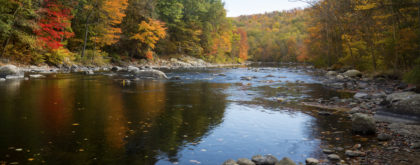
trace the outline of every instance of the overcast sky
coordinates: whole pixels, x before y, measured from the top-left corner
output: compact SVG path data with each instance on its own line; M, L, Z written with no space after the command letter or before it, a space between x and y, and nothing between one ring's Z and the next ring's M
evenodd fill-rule
M294 0L223 0L225 3L225 8L227 9L227 13L228 17L234 17L242 15L246 15L263 13L268 12L286 10L301 7L305 7L306 5L305 3L299 2L291 2Z

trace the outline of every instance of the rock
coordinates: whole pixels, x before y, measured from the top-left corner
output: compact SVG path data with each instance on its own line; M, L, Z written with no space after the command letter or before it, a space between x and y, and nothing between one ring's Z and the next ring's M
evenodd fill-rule
M420 116L420 94L418 94L414 92L402 92L400 93L394 93L390 95L387 96L386 101L392 106L388 109L390 112L408 115L413 115Z
M355 107L353 108L347 113L352 114L363 112L362 111L359 107Z
M344 73L342 74L347 77L353 77L351 78L358 77L362 77L362 73L360 71L356 70L349 70Z
M375 119L371 116L365 114L357 113L352 115L352 131L358 133L367 134L371 134L376 132L376 126Z
M231 159L230 159L226 161L222 164L225 165L238 165L236 161ZM251 162L252 162L252 161L251 160Z
M346 156L351 157L361 157L366 155L366 153L365 152L357 151L346 150L345 153Z
M292 160L289 158L286 157L284 158L278 162L274 164L277 165L296 165L296 163Z
M13 65L7 65L0 67L0 78L4 78L8 79L7 76L10 76L18 78L23 78L22 75L23 77L23 72L17 67ZM11 79L15 79L13 78L8 78Z
M219 74L216 76L223 76L223 77L227 75L223 74Z
M419 138L420 138L420 125L410 124L397 123L393 123L387 126L392 130L390 131L392 131L401 135L406 136L413 136Z
M127 72L132 73L136 73L140 71L141 70L137 67L132 66L128 66L127 68Z
M392 139L392 136L388 134L379 134L377 137L378 140L381 141L387 141Z
M327 156L329 160L337 161L341 159L340 158L338 155L334 154L331 154Z
M0 83L2 81L6 81L6 79L4 78L0 78Z
M328 116L332 115L332 113L324 111L320 111L319 113L318 111L318 115L324 116Z
M241 80L251 81L252 79L252 77L241 77Z
M306 165L318 165L319 164L319 160L318 160L314 158L307 158L305 162L306 162Z
M29 75L30 78L44 78L45 76L38 74L34 74L36 75Z
M252 161L257 165L272 165L277 164L275 163L279 160L277 158L271 155L266 155L264 156L258 155L252 157Z
M345 80L345 77L342 75L338 75L337 74L336 79L341 81Z
M356 99L360 99L358 100L364 99L368 99L369 98L369 94L365 93L364 93L359 92L355 94L354 97Z
M327 77L334 77L338 75L339 74L335 71L328 71L326 74Z
M93 75L95 73L91 70L88 70L83 73L86 75Z
M238 158L237 164L240 165L254 165L256 164L252 161L246 158L240 158L239 160Z
M113 66L111 70L115 72L121 71L122 69L122 68L117 66Z
M22 75L8 75L4 78L8 80L16 79L20 79L24 78L24 77L23 73Z
M329 149L325 149L324 148L323 153L327 154L331 154L335 152L334 151Z
M414 142L411 146L412 149L420 149L420 142L416 142L415 144Z
M164 72L158 70L152 69L147 69L145 70L139 70L139 71L135 73L135 76L139 78L144 78L161 79L168 79L168 78Z
M175 77L171 77L170 80L181 80L181 77L179 76L173 76Z

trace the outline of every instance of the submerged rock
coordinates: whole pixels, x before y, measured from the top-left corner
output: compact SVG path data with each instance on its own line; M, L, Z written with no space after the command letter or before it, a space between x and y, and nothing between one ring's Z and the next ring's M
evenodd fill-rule
M252 157L252 161L257 165L272 165L277 164L275 163L279 160L277 158L271 155L266 155L264 156L258 155Z
M372 134L376 132L376 126L375 119L371 116L365 114L357 113L352 115L352 131L357 133L368 134Z
M306 162L306 165L318 165L319 164L319 160L318 160L314 158L307 158L305 162Z
M5 81L7 80L4 78L0 78L0 82Z
M420 116L420 94L418 94L414 92L404 92L400 93L394 93L390 95L387 96L386 101L390 104L390 108L387 110L395 113L411 115L415 115Z
M238 163L234 160L230 159L226 161L222 164L225 165L238 165L240 164L236 164Z
M238 158L237 164L240 165L254 165L256 164L252 161L246 158L240 158L239 160Z
M360 71L356 70L349 70L344 73L342 74L347 77L353 77L351 78L358 77L362 77L362 73Z
M274 164L277 165L296 165L296 163L292 160L289 158L286 157L284 158L278 162Z

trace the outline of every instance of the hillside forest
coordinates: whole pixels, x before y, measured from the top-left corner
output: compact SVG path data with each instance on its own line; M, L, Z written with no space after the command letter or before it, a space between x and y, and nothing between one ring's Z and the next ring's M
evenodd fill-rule
M31 65L47 64L58 66L75 62L96 65L143 59L151 61L160 58L177 55L187 55L218 63L242 63L248 60L270 62L300 62L311 63L320 67L343 68L353 68L365 71L397 71L405 74L406 79L416 81L420 75L420 0L300 0L309 3L307 8L231 18L226 17L226 11L222 0L0 0L0 58Z

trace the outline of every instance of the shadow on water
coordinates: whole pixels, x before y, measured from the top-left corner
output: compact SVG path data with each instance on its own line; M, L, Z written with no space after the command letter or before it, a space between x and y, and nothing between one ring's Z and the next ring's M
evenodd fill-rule
M168 76L179 76L182 81L158 81L148 80L123 83L120 78L100 75L88 76L75 74L51 75L43 79L33 79L26 81L8 81L0 84L0 164L17 162L23 164L30 162L37 164L163 164L220 164L230 158L252 157L257 154L272 154L278 157L289 157L298 162L303 162L308 157L323 157L320 147L328 148L340 146L345 147L355 140L349 132L348 119L339 113L328 116L319 116L316 109L298 106L300 102L319 98L328 99L333 97L346 98L352 95L328 90L304 71L297 68L258 67L256 68L223 68L169 71ZM240 80L244 76L254 77L248 81ZM279 103L278 98L285 100Z

